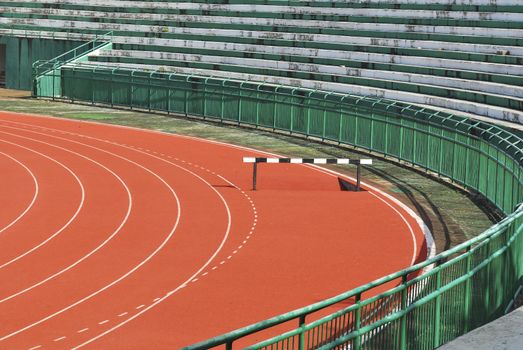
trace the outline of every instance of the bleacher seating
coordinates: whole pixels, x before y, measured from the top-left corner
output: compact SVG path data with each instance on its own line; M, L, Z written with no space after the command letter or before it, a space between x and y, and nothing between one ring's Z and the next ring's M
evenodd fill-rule
M39 31L37 36L68 40L88 40L99 34L114 31L113 48L93 53L89 60L76 65L112 66L195 75L256 81L385 98L475 114L481 116L523 123L523 3L519 0L436 0L290 1L270 0L196 1L188 2L160 1L2 0L0 4L0 34L31 36L31 31Z

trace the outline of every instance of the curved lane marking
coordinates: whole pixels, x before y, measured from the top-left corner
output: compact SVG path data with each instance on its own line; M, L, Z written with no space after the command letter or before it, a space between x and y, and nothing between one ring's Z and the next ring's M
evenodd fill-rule
M421 218L410 208L396 198L393 197L369 184L363 183L367 187L373 189L374 191L383 195L398 205L416 220L424 234L427 242L427 256L432 257L435 253L435 247L434 240L430 231ZM184 138L206 143L216 144L237 149L244 150L281 157L282 156L274 153L266 152L243 146L232 145L218 141L210 140L184 135L176 135L158 131L118 125L110 125L113 127L152 133L174 137ZM342 176L346 178L354 179L346 175L338 173L329 169L313 166L308 166L311 168L321 172L325 172ZM80 348L110 332L111 330L103 333L99 336L79 345L76 349ZM168 294L139 313L140 314L148 310L169 296ZM101 125L107 127L108 125L99 122L77 121L81 123ZM44 127L38 127L40 128L69 134L73 134L75 133L65 132L62 130ZM63 118L59 118L47 116L35 116L39 118L47 118L57 120L63 120ZM34 126L29 124L13 121L10 121L11 123ZM85 135L75 134L82 137L97 139ZM417 251L417 247L415 247L414 251ZM411 226L407 221L407 225Z
M11 159L17 163L25 169L29 173L32 178L35 188L32 200L23 212L16 218L10 223L1 229L0 230L0 234L11 227L24 217L33 206L39 194L39 184L36 177L32 171L24 164L18 160L11 156L3 152L0 152L3 155Z
M150 260L164 247L171 238L178 226L181 215L181 207L179 199L173 188L160 176L151 170L127 158L108 151L81 142L28 130L24 129L19 129L53 138L60 139L69 142L82 145L114 156L121 159L129 162L148 172L159 180L169 189L176 201L179 210L177 214L176 222L164 241L145 259L128 272L104 287L68 306L31 324L0 338L0 341L3 341L44 322L82 303L101 293L124 279L133 273ZM209 186L220 198L224 204L227 211L228 219L228 224L227 229L221 243L209 260L189 279L180 285L177 290L185 287L187 283L203 270L210 263L223 247L229 235L232 220L229 207L226 201L220 193L209 183L198 175L191 171L173 163L175 166L197 177ZM74 133L68 133L62 132L66 134L75 135ZM23 123L16 123L19 124L28 125ZM47 128L38 128L42 130ZM9 128L18 129L13 127ZM161 158L155 157L161 160ZM148 154L143 152L141 153Z
M129 189L123 180L111 170L103 165L95 161L90 158L65 148L34 139L14 134L3 132L5 131L0 131L2 133L40 143L60 149L85 159L97 165L98 165L111 174L121 183L127 192L128 204L127 212L117 229L105 240L93 250L65 268L38 282L33 285L0 300L0 304L4 302L27 292L37 287L62 274L76 266L99 250L118 234L127 221L130 215L132 207L132 197ZM52 238L58 234L59 232L50 237Z
M7 262L0 265L0 269L5 267L15 262L33 252L49 242L67 228L74 220L78 215L83 207L85 198L85 189L82 182L74 172L69 168L60 162L44 154L24 146L11 142L4 140L0 140L0 142L6 143L22 148L46 158L62 167L72 175L79 185L81 190L81 197L80 202L75 212L71 218L57 231L49 237L37 245Z

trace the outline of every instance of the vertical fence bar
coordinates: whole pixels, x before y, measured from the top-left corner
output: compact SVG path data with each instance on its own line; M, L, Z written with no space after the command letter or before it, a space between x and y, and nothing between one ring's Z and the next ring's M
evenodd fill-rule
M354 340L354 350L361 350L361 337L358 331L360 330L361 324L361 303L360 305L361 297L361 293L357 293L355 297L355 303L357 307L355 311L355 321L354 330L357 334Z
M303 328L305 324L306 320L306 315L303 315L299 317L299 328L301 328L301 330L299 336L299 341L298 346L299 350L304 350L305 348L305 332Z
M436 298L435 304L434 331L433 347L436 348L440 345L441 320L441 294L438 294ZM436 266L437 271L436 276L436 290L439 290L441 287L441 268L438 266Z
M470 330L470 312L471 312L470 308L472 300L472 276L466 279L465 288L464 313L464 331L467 332ZM466 251L467 256L466 261L466 273L469 273L472 267L472 255L470 252L471 247L469 246Z
M407 315L406 313L401 316L400 331L400 349L405 350L407 347ZM407 288L408 275L404 274L402 277L402 284L403 288L401 292L401 310L402 312L406 310L408 301L408 286Z

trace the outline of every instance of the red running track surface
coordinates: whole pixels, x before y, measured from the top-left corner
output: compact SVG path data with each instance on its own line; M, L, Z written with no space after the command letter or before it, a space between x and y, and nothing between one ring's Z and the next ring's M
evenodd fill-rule
M258 192L251 191L252 167L242 163L242 156L267 156L260 152L198 139L135 129L52 118L0 113L0 165L3 171L0 186L0 312L0 349L174 349L322 300L408 266L427 255L422 228L398 204L373 190L358 192L340 191L337 176L310 166L282 164L259 164Z

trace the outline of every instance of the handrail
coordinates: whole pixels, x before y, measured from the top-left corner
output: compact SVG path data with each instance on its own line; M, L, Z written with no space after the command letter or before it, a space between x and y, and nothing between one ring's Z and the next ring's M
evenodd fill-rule
M34 78L44 75L57 68L74 60L79 56L92 52L109 43L112 42L113 32L111 31L101 35L97 35L94 39L49 60L39 60L34 62L32 66Z

